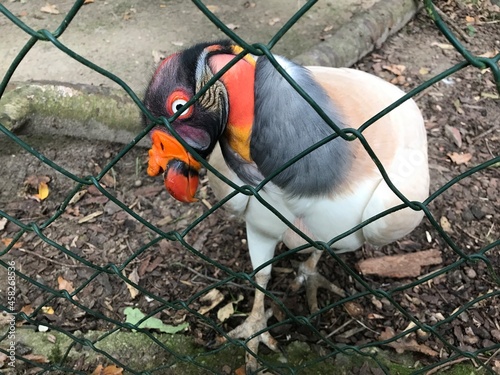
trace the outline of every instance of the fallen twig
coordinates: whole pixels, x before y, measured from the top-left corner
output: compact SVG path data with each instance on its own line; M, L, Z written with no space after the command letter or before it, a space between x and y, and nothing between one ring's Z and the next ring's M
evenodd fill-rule
M191 267L185 265L181 263L176 262L171 265L175 265L180 266L186 269L200 277L213 282L220 282L221 280L203 274L197 271ZM249 287L239 284L232 282L228 282L224 284L226 285L233 286L238 288L253 291L256 289L253 287ZM275 295L283 295L286 293L282 292L274 291L269 291L269 292L274 294Z
M467 42L471 41L470 40L470 36L468 35L458 26L455 23L450 17L434 4L434 7L443 20L453 29Z

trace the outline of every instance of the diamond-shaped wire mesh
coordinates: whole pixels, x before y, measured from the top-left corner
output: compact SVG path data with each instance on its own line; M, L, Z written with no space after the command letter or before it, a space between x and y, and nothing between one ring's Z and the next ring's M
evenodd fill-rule
M241 364L245 341L230 339L222 345L203 349L188 350L190 345L179 333L173 336L158 333L165 325L152 329L140 325L160 313L176 318L183 316L207 326L220 336L226 335L223 325L212 315L199 312L200 299L226 286L232 286L235 300L241 285L252 285L255 272L243 272L237 265L233 267L210 258L189 237L203 221L212 219L227 200L238 193L254 195L275 214L285 220L278 211L262 199L258 192L278 171L255 188L234 186L235 192L222 201L190 214L185 218L171 218L171 222L185 220L182 229L164 230L141 216L136 208L145 202L131 203L110 188L109 176L130 154L140 140L157 124L163 124L172 130L167 119L154 119L128 85L118 77L76 53L58 40L84 5L84 0L78 0L55 31L33 30L0 3L0 12L30 37L11 64L0 85L0 97L4 95L14 72L36 43L49 43L79 62L114 81L154 123L138 134L99 170L84 176L69 170L39 152L36 147L0 123L0 130L9 141L39 160L72 184L56 209L46 220L19 218L10 208L0 206L0 219L17 227L13 237L3 243L4 247L0 252L0 264L6 271L7 286L0 299L0 308L9 314L1 327L0 350L5 356L5 363L14 352L16 364L26 370L38 368L38 373L86 373L73 368L78 360L69 353L76 348L84 348L86 352L100 355L101 360L132 373L219 373L226 371L217 356L227 351L233 360ZM493 239L485 246L465 250L461 244L453 241L429 208L430 203L463 179L499 164L500 157L496 156L463 172L436 190L423 202L411 202L401 195L402 203L381 215L406 207L424 211L426 218L446 245L456 254L456 261L412 282L390 288L372 287L324 243L313 244L325 250L346 274L361 286L360 292L326 304L317 314L297 316L283 303L279 293L266 292L277 309L281 309L283 316L279 322L270 325L268 329L278 329L294 325L306 330L314 337L318 348L317 353L299 353L303 361L282 363L268 354L259 358L264 366L275 373L312 373L330 371L337 355L365 357L386 373L392 372L376 350L418 333L438 341L443 352L427 365L412 369L408 373L423 373L469 358L486 372L493 373L490 360L500 348L498 343L473 351L468 351L451 342L445 332L454 320L481 304L499 302L500 284L496 272L500 239ZM137 239L130 227L125 242L108 246L128 256L121 257L111 254L105 263L97 262L78 248L83 243L72 234L56 234L59 222L68 218L83 191L92 191L96 202L112 202L123 214L124 227L142 226L147 232ZM192 258L213 268L219 276L207 286L199 287L191 297L183 300L165 300L156 288L143 288L129 268L137 259L161 250L163 246L183 247ZM480 261L486 266L487 283L494 286L473 297L440 320L423 322L416 313L403 306L400 298L407 290L437 281L441 275ZM339 344L316 325L318 316L341 307L355 306L356 302L369 297L377 304L387 304L394 313L410 324L406 329L390 337L357 344ZM358 128L342 130L325 118L336 132L335 136L359 140L383 173L383 168L363 136L363 130L405 101L440 81L469 66L490 70L500 94L500 53L492 57L478 57L468 51L448 28L434 8L431 0L424 3L426 10L438 28L463 58L459 63L425 82ZM249 44L222 22L200 1L194 0L195 4L214 24L243 49L241 57L248 53L267 57L299 93L321 115L321 109L278 65L271 50L279 40L317 1L307 1L267 44ZM21 253L23 257L49 258L55 253L63 255L85 281L69 286L64 279L59 280L59 288L23 271L22 260L13 256L22 245L44 251ZM117 313L114 299L98 304L92 300L93 291L110 286L110 280L124 283L131 292L141 293L150 303L151 308L132 325L121 310ZM53 333L42 337L60 343L47 361L18 347L13 352L11 346L14 318L19 336L21 330L46 327ZM127 343L129 332L136 332L155 356L163 356L162 365L133 362L115 355L116 351L106 343L110 338ZM67 327L54 317L50 310L56 301L62 314L66 311L79 311L74 315L99 321L98 328L89 333L94 327ZM18 287L36 297L31 301L11 303ZM273 264L301 249L289 249L272 259ZM104 218L98 224L104 228L100 234L102 242L106 240L106 222ZM321 145L317 144L294 159L298 159ZM217 173L208 163L202 161L205 167ZM98 218L100 214L87 217L89 221ZM222 70L205 89L222 75ZM128 166L134 171L133 161L128 160ZM397 189L386 179L389 186L397 193ZM351 230L357 230L376 217ZM179 264L180 271L189 266ZM30 308L26 308L23 302L30 302ZM335 237L328 245L340 239ZM284 168L296 160L291 160Z

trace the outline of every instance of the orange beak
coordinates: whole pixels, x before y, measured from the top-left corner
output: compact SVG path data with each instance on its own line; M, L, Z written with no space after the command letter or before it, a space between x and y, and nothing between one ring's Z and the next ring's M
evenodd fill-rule
M199 180L198 173L202 165L189 154L181 144L171 135L159 129L154 129L151 134L152 146L149 152L149 158L147 171L148 175L154 177L164 172L164 183L167 190L172 197L182 202L194 202L198 200L194 197L198 186Z

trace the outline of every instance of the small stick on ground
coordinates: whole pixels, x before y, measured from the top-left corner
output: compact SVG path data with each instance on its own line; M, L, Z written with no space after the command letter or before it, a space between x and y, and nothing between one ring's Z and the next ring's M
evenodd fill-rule
M48 262L56 264L70 268L83 268L88 266L84 264L70 264L61 262L44 256L36 253L30 250L22 249L24 248L20 248L16 250L35 256L44 260Z
M434 4L434 7L443 20L453 29L467 42L471 41L470 40L470 36L468 35L458 26L455 23L450 17Z
M451 367L452 365L460 363L470 359L471 358L463 357L452 361L445 363L434 368L430 370L425 374L427 375L431 375L437 373L441 370L448 367Z

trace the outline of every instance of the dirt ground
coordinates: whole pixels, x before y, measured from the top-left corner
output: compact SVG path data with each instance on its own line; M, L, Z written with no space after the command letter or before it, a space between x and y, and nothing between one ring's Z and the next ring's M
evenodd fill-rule
M78 201L68 205L61 216L43 231L44 236L85 260L98 266L126 264L125 275L136 280L143 289L168 301L186 301L195 312L208 304L191 296L229 275L174 242L164 240L148 248L142 248L155 237L153 233L91 186ZM470 306L450 323L439 326L438 334L415 336L416 343L393 349L413 352L420 364L431 364L455 355L450 346L476 354L492 368L500 369L500 356L494 351L500 347L500 286L485 261L463 263L424 283L394 292L393 297L401 307L422 323L432 325L454 313L468 302L488 293L494 294ZM500 102L491 73L468 67L419 94L416 100L424 115L428 134L432 193L466 170L500 155ZM482 253L481 249L500 238L499 165L480 171L460 181L430 203L429 207L434 217L462 252L468 255L483 254L498 273L500 264L500 249L498 245ZM395 83L407 91L462 60L425 14L421 12L399 34L391 38L379 49L355 66ZM76 183L48 166L4 138L0 138L0 176L9 176L1 182L0 209L24 223L42 224L55 213ZM134 148L123 157L102 180L108 191L146 220L165 231L182 231L215 201L205 180L200 193L201 203L186 205L174 201L164 190L161 180L146 177L147 150ZM326 310L318 324L318 330L337 344L361 345L380 340L383 333L404 331L411 322L387 300L368 296L355 300L356 313L341 306ZM32 233L26 233L2 260L14 259L19 270L43 285L56 289L65 281L79 289L95 272ZM219 210L195 227L186 237L187 242L211 259L233 270L251 272L243 223ZM500 49L500 18L496 1L442 1L437 2L449 22L463 32L465 46L476 54L497 54ZM122 145L86 141L60 140L50 143L29 138L29 143L46 157L77 176L96 175L120 152ZM28 311L43 304L54 311L39 311L36 318L39 323L48 322L70 331L114 328L113 324L100 320L62 299L49 300L50 294L29 282L18 280L17 309ZM124 321L124 307L135 306L148 313L160 304L141 293L134 297L120 277L101 273L78 292L79 303L114 320ZM422 276L460 261L460 256L447 245L427 218L408 237L388 246L341 255L341 259L353 269L361 259L435 249L442 253L442 263L423 268ZM308 315L304 292L287 296L287 287L294 277L297 263L301 256L280 259L274 264L273 277L268 287L296 315ZM227 331L239 324L251 307L253 296L251 284L237 281L218 287L225 300L207 314L216 322L219 308L242 295L234 315L220 324ZM167 324L189 323L188 335L192 335L200 346L208 347L216 333L193 314L167 308L155 315ZM329 350L307 326L280 326L271 332L283 346L294 340L308 342L319 354ZM320 266L322 274L334 276L336 283L352 295L364 291L362 287L331 258L325 255ZM414 281L414 278L398 279L374 275L362 277L372 288L390 291ZM4 246L20 231L17 225L0 221L0 236ZM49 177L49 196L40 202L33 198L44 175ZM323 291L319 294L323 307L333 303L338 297ZM78 370L94 370L96 363L80 363ZM278 310L270 323L280 319Z
M205 17L192 2L180 0L158 0L152 1L130 0L116 0L110 1L96 0L81 8L74 20L59 40L79 54L106 69L120 76L133 90L140 92L144 89L152 72L152 54L157 58L166 52L171 53L186 47L193 43L224 38L224 34ZM211 2L204 2L213 13L244 39L251 42L268 41L300 7L304 5L305 1L268 0L264 2L241 0L220 0ZM338 0L318 2L280 41L273 51L286 56L296 56L306 51L331 34L350 17L371 7L380 0ZM47 43L38 43L22 62L13 77L14 81L47 80L98 85L117 86L107 78L82 65ZM75 2L66 0L50 0L44 8L44 2L6 1L7 8L22 21L35 30L46 29L51 31L56 29ZM0 17L0 27L3 32L0 41L0 49L5 55L0 61L0 75L4 74L24 43L28 42L28 36L5 17Z

